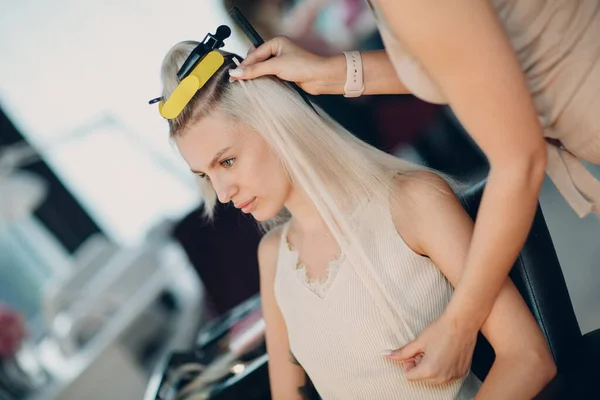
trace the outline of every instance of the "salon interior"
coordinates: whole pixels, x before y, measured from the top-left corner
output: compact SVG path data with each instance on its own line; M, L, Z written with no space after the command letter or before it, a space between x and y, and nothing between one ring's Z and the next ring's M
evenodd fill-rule
M168 137L168 126L148 100L160 93L159 71L162 58L173 44L185 39L199 40L224 23L233 29L225 49L244 56L251 45L227 14L236 5L265 39L282 33L317 54L329 55L351 50L374 50L383 48L374 21L363 0L245 1L241 0L107 1L0 1L0 184L0 400L79 400L270 399L264 338L264 322L261 315L256 249L262 234L251 219L242 217L237 209L218 204L215 223L205 220L198 186ZM536 222L511 275L543 329L567 389L590 383L585 374L598 366L600 315L600 221L594 215L579 219L547 178L543 185ZM340 96L311 96L311 100L359 138L391 154L443 171L476 189L486 177L487 161L448 107L428 104L410 95L365 96L353 99ZM490 360L489 348L477 345L474 364L484 376ZM600 168L589 165L590 171L600 179ZM578 372L571 371L571 364L579 364Z

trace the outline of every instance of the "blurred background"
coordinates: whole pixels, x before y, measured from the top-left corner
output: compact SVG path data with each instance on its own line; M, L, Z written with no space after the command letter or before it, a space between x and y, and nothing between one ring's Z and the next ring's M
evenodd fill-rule
M260 339L264 326L260 315L256 250L261 234L249 219L240 217L235 209L219 206L215 223L208 223L201 217L202 205L193 177L168 140L167 124L147 101L160 93L159 69L168 48L182 40L201 40L223 23L234 29L224 49L244 56L250 45L227 16L227 10L237 5L265 39L283 34L315 53L329 56L348 50L373 50L383 48L372 17L362 0L255 0L147 1L0 0L0 269L0 400L143 399L174 399L175 389L195 379L181 365L209 371L211 377L194 398L267 398L264 346ZM311 99L360 138L392 154L439 169L470 184L484 178L487 171L487 162L448 108L425 103L409 95L348 98L341 96L318 96ZM578 219L548 180L544 184L540 202L553 239L582 333L600 327L600 251L597 246L600 224L596 216ZM599 178L600 168L589 166Z

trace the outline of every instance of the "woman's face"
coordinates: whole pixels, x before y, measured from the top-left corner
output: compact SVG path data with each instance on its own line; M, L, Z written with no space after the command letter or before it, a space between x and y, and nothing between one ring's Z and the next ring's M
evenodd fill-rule
M265 221L275 216L283 207L293 189L288 175L276 156L260 136L247 126L220 115L209 115L185 130L182 134L174 139L182 156L194 174L203 179L209 180L216 191L219 201L223 203L231 202L244 213L250 213L257 221Z

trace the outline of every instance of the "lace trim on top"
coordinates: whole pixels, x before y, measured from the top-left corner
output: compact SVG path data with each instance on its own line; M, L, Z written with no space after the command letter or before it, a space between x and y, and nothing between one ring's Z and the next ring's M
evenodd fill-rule
M284 236L285 244L289 252L292 254L295 261L295 268L297 276L308 288L321 298L323 298L329 289L339 271L340 267L345 260L345 254L340 251L335 259L329 262L326 266L324 275L321 277L310 277L308 273L308 267L299 258L299 254L289 241L286 233Z
M308 267L300 260L298 252L289 241L288 237L288 233L290 222L288 222L283 233L283 239L285 246L295 261L294 267L298 278L314 293L321 298L325 298L324 297L335 279L340 269L341 265L345 262L346 256L340 249L336 258L328 263L326 266L324 275L321 277L310 277L308 271ZM370 202L365 205L359 206L352 214L349 222L353 230L358 231L360 223L360 218L361 212Z

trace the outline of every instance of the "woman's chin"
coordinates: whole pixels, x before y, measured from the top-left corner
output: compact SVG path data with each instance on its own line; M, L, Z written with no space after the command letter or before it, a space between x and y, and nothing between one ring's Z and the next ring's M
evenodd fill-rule
M259 210L256 210L250 213L250 215L252 215L255 220L259 222L263 222L269 220L271 217L268 215L266 215Z
M250 213L256 221L260 222L264 222L270 220L270 219L275 217L278 213L278 211L272 212L274 211L264 209L259 207L251 212Z

